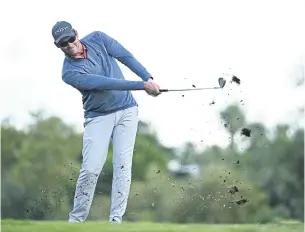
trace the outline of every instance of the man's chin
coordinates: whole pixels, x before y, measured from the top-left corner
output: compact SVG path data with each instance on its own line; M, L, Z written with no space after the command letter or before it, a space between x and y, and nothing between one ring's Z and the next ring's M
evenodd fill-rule
M71 57L75 55L75 53L71 51L72 52L67 52L69 51L65 52L66 55Z

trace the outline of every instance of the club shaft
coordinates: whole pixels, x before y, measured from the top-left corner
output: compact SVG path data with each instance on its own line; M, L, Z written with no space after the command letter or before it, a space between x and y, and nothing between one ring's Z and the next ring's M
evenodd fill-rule
M201 88L187 89L160 89L160 92L165 92L180 91L189 91L200 90L215 89L220 89L220 87L213 87L209 88Z

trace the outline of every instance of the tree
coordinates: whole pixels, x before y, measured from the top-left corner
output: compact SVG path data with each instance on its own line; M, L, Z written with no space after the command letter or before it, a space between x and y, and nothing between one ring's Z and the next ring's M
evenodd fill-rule
M240 108L235 104L236 105L231 105L222 111L220 113L221 118L224 120L224 125L226 129L230 135L231 140L230 143L230 147L233 152L235 150L234 145L234 137L239 129L245 124L246 120L244 115Z
M292 137L288 137L288 125L277 125L275 132L275 138L272 140L266 140L266 146L256 147L250 146L243 156L241 161L247 167L246 172L247 178L265 191L268 195L268 202L275 211L278 216L284 218L296 218L303 220L304 215L303 211L304 197L304 156L303 152L304 146L304 131L299 128Z
M41 114L33 114L33 123L25 130L19 133L11 127L3 128L2 137L3 141L2 146L3 156L7 158L10 154L14 154L19 158L15 162L11 162L7 159L4 160L3 167L10 163L10 168L5 170L5 186L3 202L5 202L2 217L8 217L26 218L37 219L44 219L56 217L58 211L67 209L69 203L72 197L73 199L72 186L69 182L75 180L77 165L73 161L81 147L81 136L75 132L72 126L66 125L59 117L52 117L44 119ZM11 203L6 204L6 200Z
M194 144L190 142L188 142L183 146L182 151L180 157L180 164L183 165L187 165L194 164L198 163L198 159L199 157L196 151Z

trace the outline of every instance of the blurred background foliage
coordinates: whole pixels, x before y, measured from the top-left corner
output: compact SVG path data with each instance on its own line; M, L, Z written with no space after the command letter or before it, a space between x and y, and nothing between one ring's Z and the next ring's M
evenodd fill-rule
M140 121L136 140L132 174L133 180L125 220L189 223L203 222L208 223L265 223L285 219L304 220L304 128L292 128L288 125L278 125L270 137L266 126L259 122L249 124L243 111L236 105L230 105L220 113L221 122L231 139L228 148L222 148L215 145L199 152L192 143L188 142L179 150L163 146L148 123ZM33 121L26 128L19 130L7 119L2 121L1 130L1 188L2 218L42 220L67 220L73 202L74 190L81 162L82 134L76 131L74 126L66 124L63 120L57 117L44 117L43 111L32 113ZM110 145L108 157L97 184L95 196L88 220L108 220L109 212L112 175L112 145ZM242 128L251 129L251 136L247 137L240 134ZM174 160L176 164L176 170L169 167ZM245 145L241 150L240 143Z

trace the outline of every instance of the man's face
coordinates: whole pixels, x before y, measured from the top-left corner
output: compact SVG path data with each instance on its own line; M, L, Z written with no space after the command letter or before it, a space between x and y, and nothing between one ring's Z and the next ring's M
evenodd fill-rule
M58 44L59 44L60 48L65 54L69 56L73 56L80 52L81 52L81 44L79 40L78 39L77 34L76 36L70 37L66 37L61 40Z

